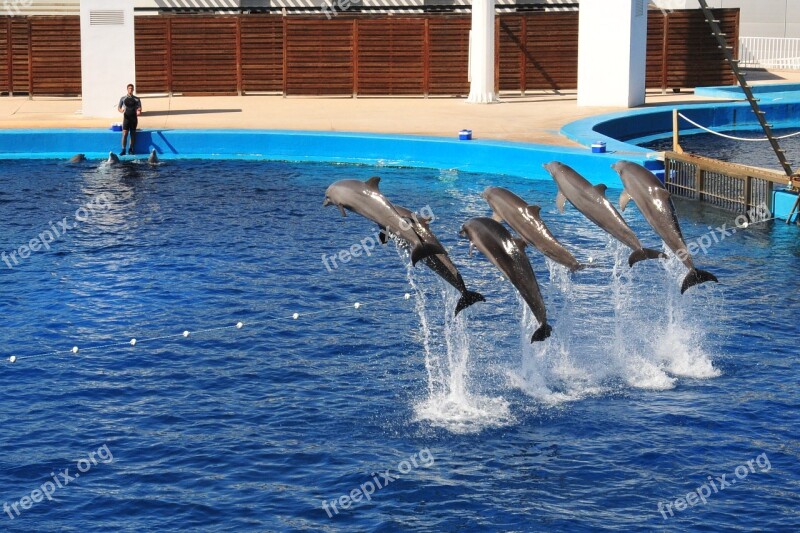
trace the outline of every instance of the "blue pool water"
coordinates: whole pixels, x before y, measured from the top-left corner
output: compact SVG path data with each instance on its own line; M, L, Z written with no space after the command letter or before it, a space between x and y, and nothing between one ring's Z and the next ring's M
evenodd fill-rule
M680 137L681 147L687 152L717 159L746 165L772 169L781 172L782 168L769 142L757 141L744 141L724 138L710 133L684 135ZM796 135L800 130L799 126L791 129L775 129L774 134L778 137L793 135L794 136L778 140L779 144L786 153L787 158L791 160L793 168L797 169L800 162L800 135ZM766 139L762 130L732 130L723 133L731 136L746 139ZM663 151L672 150L672 136L643 144L643 147L656 151Z
M627 252L572 209L557 214L553 182L445 171L333 165L186 160L151 168L145 164L71 166L57 161L0 161L0 250L10 254L62 221L74 226L43 248L0 264L0 388L0 503L18 506L0 515L0 529L12 531L178 530L327 531L795 531L800 527L797 326L800 245L796 227L770 221L718 237L695 262L721 279L678 294L685 268L674 260L626 266ZM489 213L479 193L489 185L504 185L536 204L553 231L589 268L570 277L529 249L555 331L547 342L529 346L530 321L510 284L479 253L472 256L456 232L465 219ZM376 230L366 219L321 206L326 186L337 179L381 176L382 191L395 203L435 213L433 226L471 288L487 298L453 319L454 293L421 265L411 270L403 251L390 244L328 269L322 260L369 239ZM685 235L692 241L733 220L729 213L683 201L677 205ZM647 246L660 243L633 206L624 214ZM353 508L343 496L361 499Z

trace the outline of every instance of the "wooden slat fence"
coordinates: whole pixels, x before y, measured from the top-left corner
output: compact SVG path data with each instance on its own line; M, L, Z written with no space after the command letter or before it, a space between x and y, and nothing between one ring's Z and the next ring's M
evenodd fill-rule
M342 15L330 20L323 16L254 15L170 15L137 17L135 23L137 78L137 93L227 94L269 92L291 95L466 95L469 90L467 66L470 16L439 14L398 16ZM497 90L509 92L576 90L577 86L578 14L574 12L498 14L496 33ZM60 17L0 17L0 93L68 95L81 93L79 17ZM730 84L736 82L699 10L676 11L666 14L651 9L648 16L647 87L661 89ZM738 42L739 9L714 10L731 42Z

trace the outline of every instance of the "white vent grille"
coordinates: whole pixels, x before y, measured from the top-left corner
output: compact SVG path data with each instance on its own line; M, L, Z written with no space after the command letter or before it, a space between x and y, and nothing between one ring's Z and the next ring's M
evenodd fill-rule
M90 26L113 25L124 25L124 11L120 10L92 10L90 13Z

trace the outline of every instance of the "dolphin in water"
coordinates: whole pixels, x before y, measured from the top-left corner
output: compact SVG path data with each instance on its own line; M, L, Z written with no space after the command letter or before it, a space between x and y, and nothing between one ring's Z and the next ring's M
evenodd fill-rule
M80 153L75 155L68 160L68 163L72 164L76 164L84 162L86 159L85 155L82 153Z
M343 216L346 216L346 208L378 224L381 230L388 231L406 241L411 246L411 260L414 265L420 260L432 255L443 254L447 253L440 243L425 242L414 230L414 221L401 215L394 206L379 190L378 185L381 178L373 177L365 182L352 179L341 180L330 185L326 191L323 206L332 204L338 207Z
M529 205L521 198L505 188L497 187L488 187L481 195L487 202L493 210L493 219L499 222L504 221L528 243L534 246L550 259L566 267L573 272L585 268L553 235L542 220L540 214L540 207L535 205Z
M459 312L477 302L486 301L480 293L467 290L465 283L460 273L447 254L436 254L424 258L424 263L434 272L460 292L461 296L455 309L456 317ZM403 216L414 221L414 230L422 239L425 243L437 246L442 246L431 230L429 224L429 219L415 214L406 208L395 205L396 210Z
M148 158L148 162L150 165L154 165L159 163L159 159L157 155L156 149L152 149L150 154Z
M658 234L689 270L682 283L681 294L694 285L710 281L719 282L713 274L695 267L691 255L688 251L680 228L674 206L669 192L655 175L644 167L635 163L624 161L620 161L611 166L619 174L624 186L624 190L620 197L620 210L624 211L628 203L632 199L648 222Z
M109 152L109 156L107 160L107 163L111 165L120 163L120 159L119 158L115 153L111 152Z
M615 238L633 250L628 260L629 266L646 259L667 258L665 254L659 251L643 247L640 241L621 215L605 197L606 186L602 184L594 186L583 177L567 165L554 161L543 166L550 173L559 188L559 192L556 199L558 208L563 214L565 203L568 200L586 217Z
M478 217L469 220L463 224L459 235L466 237L470 240L470 251L475 247L483 253L512 283L518 291L530 309L540 325L531 338L531 342L543 341L550 336L552 328L547 322L545 305L532 268L524 249L526 244L524 240L513 238L510 232L498 222L490 218Z

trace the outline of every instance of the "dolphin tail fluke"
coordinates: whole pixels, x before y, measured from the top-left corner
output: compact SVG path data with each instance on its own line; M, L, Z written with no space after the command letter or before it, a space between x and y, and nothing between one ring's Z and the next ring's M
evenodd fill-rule
M633 252L629 257L629 266L631 267L638 262L645 260L652 259L667 259L667 256L662 252L651 249L643 248Z
M417 262L429 256L448 253L441 246L430 243L422 243L412 248L411 255L412 265L416 265Z
M531 343L543 341L548 338L551 334L552 328L548 323L544 323L535 331L531 338Z
M712 273L699 269L691 269L682 282L681 294L693 286L709 281L718 282L718 279Z
M455 317L463 310L477 302L482 302L486 300L480 293L472 291L466 291L459 300L456 307L455 312Z

